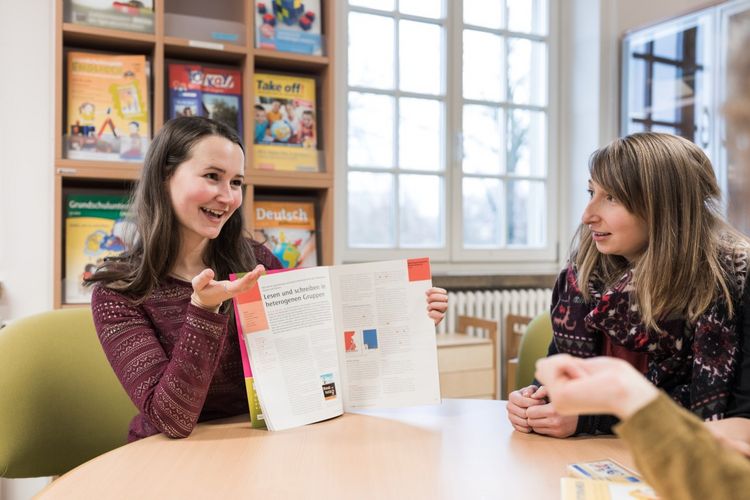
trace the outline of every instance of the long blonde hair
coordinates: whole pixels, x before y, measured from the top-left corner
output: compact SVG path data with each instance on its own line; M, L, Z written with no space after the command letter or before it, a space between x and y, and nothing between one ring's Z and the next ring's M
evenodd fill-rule
M722 255L731 254L738 242L748 240L725 222L719 210L720 192L710 161L700 148L686 139L674 135L655 133L637 133L614 141L592 154L589 165L591 179L619 201L630 212L646 222L648 234L647 247L634 263L620 256L603 254L598 251L587 226L580 225L577 235L578 246L572 257L577 266L581 289L586 300L591 300L587 284L592 277L597 277L610 286L628 270L633 269L634 302L638 305L644 325L658 331L657 321L679 316L693 322L721 295L726 301L729 313L733 314L732 293L735 285L728 279L726 265L722 263Z

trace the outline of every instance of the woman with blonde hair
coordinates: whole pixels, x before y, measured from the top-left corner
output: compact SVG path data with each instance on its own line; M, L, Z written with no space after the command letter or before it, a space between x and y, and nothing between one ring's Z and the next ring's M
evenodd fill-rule
M594 153L590 160L589 200L568 265L560 274L554 289L551 309L554 337L549 354L564 353L583 358L605 355L625 360L684 407L705 420L720 419L726 415L740 351L738 335L738 311L746 276L749 245L746 238L728 225L719 212L720 192L710 161L699 147L681 137L657 133L638 133L616 140ZM610 433L616 418L611 416L562 416L547 402L545 389L532 385L509 395L508 416L516 430L565 437L576 434Z

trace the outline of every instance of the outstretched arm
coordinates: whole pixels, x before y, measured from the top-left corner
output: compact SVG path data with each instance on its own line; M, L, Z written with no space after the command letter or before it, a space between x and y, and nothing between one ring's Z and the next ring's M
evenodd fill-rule
M637 466L647 480L663 498L712 499L733 499L742 491L750 491L750 463L740 455L722 446L696 417L678 406L664 394L660 392L627 362L613 358L577 359L563 354L538 361L536 377L547 385L551 399L561 414L612 413L624 421L614 429L629 445L634 455Z

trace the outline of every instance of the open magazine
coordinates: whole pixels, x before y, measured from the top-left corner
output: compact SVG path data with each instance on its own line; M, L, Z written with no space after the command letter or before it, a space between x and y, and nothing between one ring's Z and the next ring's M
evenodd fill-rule
M298 269L274 273L261 277L253 289L235 297L234 301L253 427L267 426L270 430L282 430L332 418L350 410L440 403L440 397L435 328L426 311L426 290L432 286L429 259L423 258L372 263Z

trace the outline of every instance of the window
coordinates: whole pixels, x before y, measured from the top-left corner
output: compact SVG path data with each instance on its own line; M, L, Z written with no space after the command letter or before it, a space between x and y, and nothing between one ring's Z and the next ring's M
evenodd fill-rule
M338 185L345 187L338 211L346 229L342 251L344 261L426 255L441 263L555 261L555 224L550 222L555 200L554 169L550 167L549 20L547 0L349 0L343 11L340 58L345 116L346 147L340 158L347 165Z

